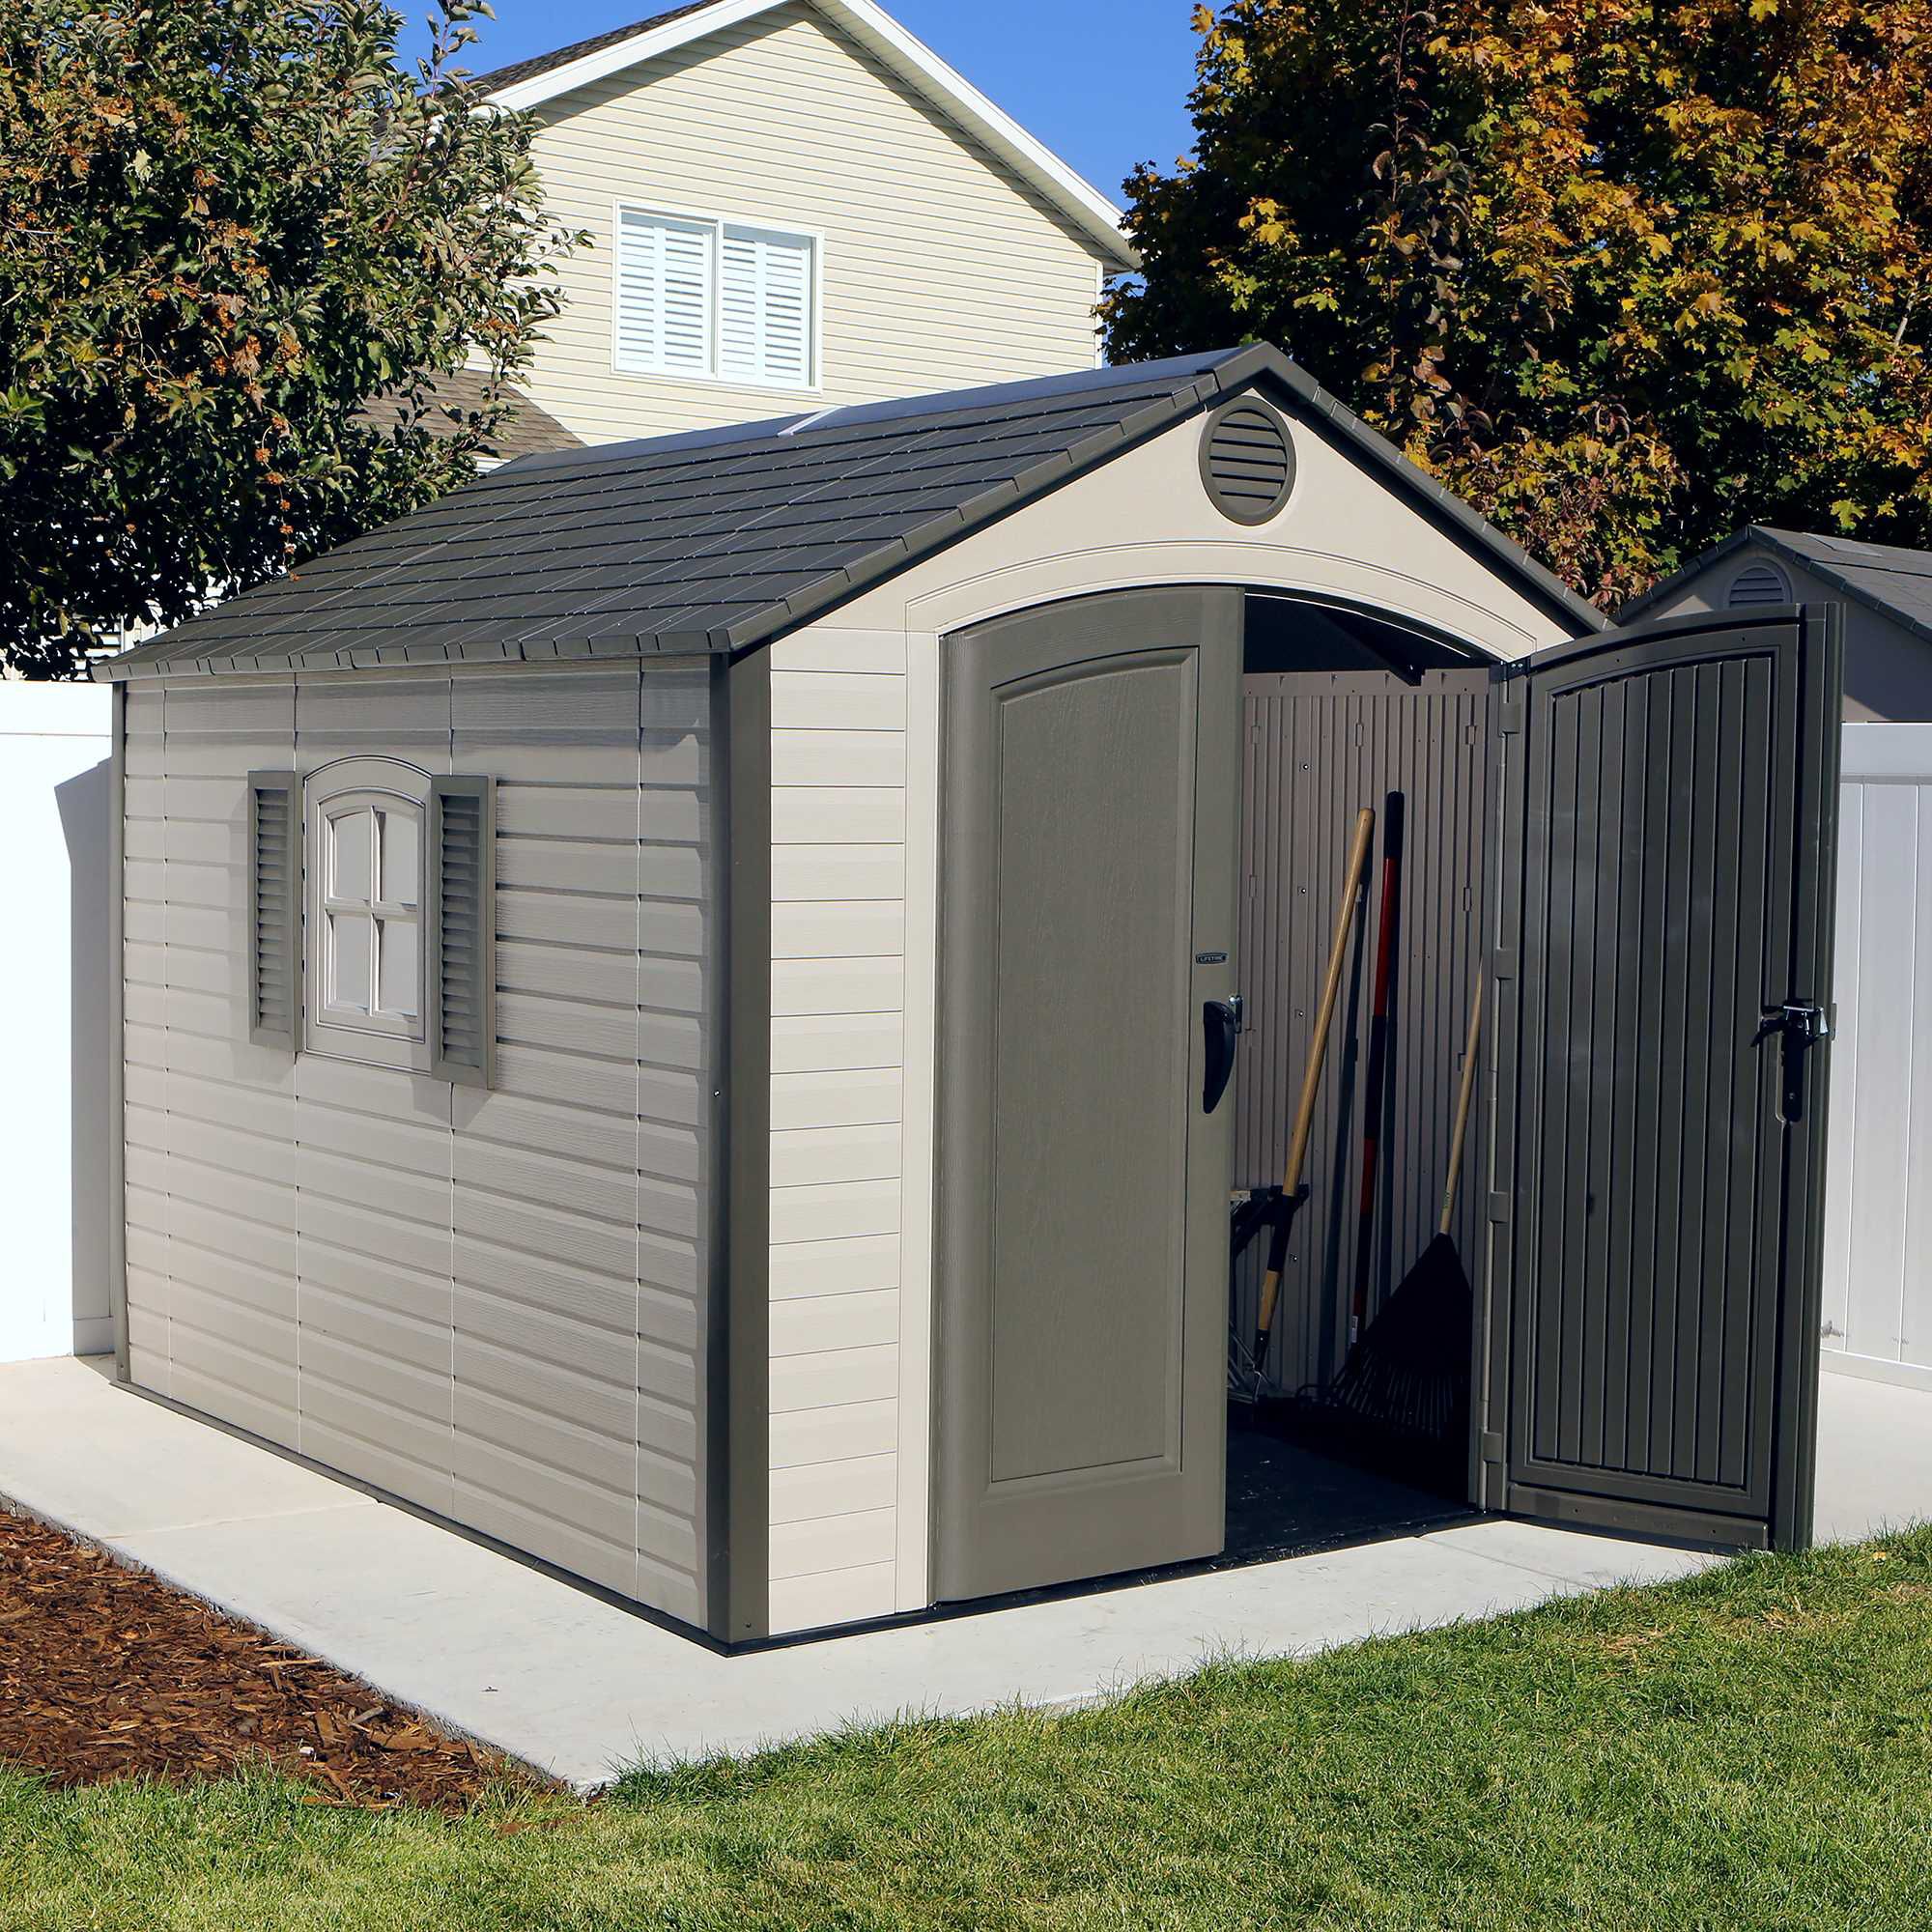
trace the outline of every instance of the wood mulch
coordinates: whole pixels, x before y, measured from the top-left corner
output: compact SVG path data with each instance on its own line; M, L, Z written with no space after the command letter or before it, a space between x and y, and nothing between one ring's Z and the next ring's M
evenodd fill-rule
M377 1809L405 1804L463 1812L490 1784L543 1788L534 1775L514 1761L436 1728L357 1680L97 1548L0 1506L0 1758L71 1787L136 1776L185 1782L217 1776L264 1760L309 1784L304 1802Z

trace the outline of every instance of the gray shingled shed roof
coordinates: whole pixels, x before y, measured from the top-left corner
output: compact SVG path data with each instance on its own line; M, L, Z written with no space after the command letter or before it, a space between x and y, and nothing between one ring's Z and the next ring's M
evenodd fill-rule
M1624 608L1619 621L1631 622L1671 598L1692 579L1741 550L1755 545L1779 554L1861 604L1888 617L1919 638L1932 642L1932 552L1865 543L1836 536L1809 534L1752 525L1734 534Z
M97 676L735 651L760 644L1240 390L1259 387L1342 442L1362 464L1578 635L1608 621L1358 421L1274 349L1261 347L520 460L431 505L98 667Z
M614 29L475 76L472 84L489 94L566 66L579 59L621 43L678 18L700 13L718 4L720 0L693 0L693 4L676 7Z

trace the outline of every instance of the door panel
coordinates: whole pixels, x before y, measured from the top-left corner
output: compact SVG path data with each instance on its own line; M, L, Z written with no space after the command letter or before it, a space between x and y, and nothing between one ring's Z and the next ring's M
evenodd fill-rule
M1828 1005L1839 647L1825 619L1776 611L1619 633L1534 660L1505 716L1508 954L1520 962L1520 1015L1497 1146L1512 1227L1497 1250L1509 1311L1508 1504L1533 1514L1746 1543L1799 1542L1808 1533L1810 1401L1797 1392L1816 1365L1826 1047L1760 1025L1787 1002Z
M954 1600L1211 1554L1223 1540L1226 1195L1231 1179L1233 1104L1203 1113L1204 1003L1233 992L1241 604L1234 591L1156 590L1081 601L1004 620L947 641L940 1120L940 1597Z

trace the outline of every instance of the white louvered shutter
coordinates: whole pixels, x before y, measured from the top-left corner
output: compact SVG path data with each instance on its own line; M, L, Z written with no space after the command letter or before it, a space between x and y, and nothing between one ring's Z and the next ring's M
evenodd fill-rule
M677 374L706 375L712 372L715 228L625 209L619 220L616 307L616 361L623 368Z
M724 229L721 311L721 374L730 379L789 387L810 387L813 382L812 354L815 264L813 242L808 238L729 226Z

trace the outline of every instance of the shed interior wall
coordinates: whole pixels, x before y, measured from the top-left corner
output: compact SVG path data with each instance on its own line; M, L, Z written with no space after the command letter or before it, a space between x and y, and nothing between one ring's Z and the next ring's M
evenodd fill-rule
M705 884L713 830L709 666L698 665L425 677L370 674L136 686L128 695L125 908L128 1370L133 1382L477 1529L679 1619L704 1620L703 1378L715 930ZM371 753L497 781L497 1078L488 1094L396 1070L249 1044L245 1017L246 772Z
M1246 1011L1236 1060L1237 1188L1280 1184L1357 812L1366 806L1378 814L1374 868L1354 926L1303 1179L1311 1198L1294 1222L1267 1370L1274 1386L1289 1391L1331 1379L1347 1350L1348 1305L1355 1267L1366 1059L1389 793L1402 793L1406 809L1386 1089L1370 1284L1371 1320L1436 1230L1486 911L1493 686L1487 670L1431 671L1413 688L1391 673L1251 673L1246 680L1238 976ZM1472 1149L1452 1232L1464 1258L1480 1256L1485 1206ZM1236 1331L1253 1335L1267 1243L1251 1245L1236 1270Z

